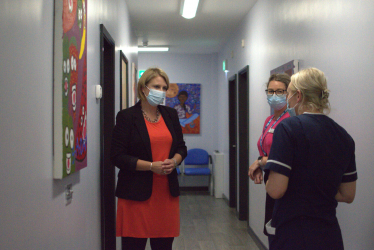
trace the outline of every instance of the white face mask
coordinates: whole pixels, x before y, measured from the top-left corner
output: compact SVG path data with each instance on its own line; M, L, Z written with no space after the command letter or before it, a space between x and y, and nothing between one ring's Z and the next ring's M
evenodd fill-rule
M278 96L275 94L271 95L268 95L267 98L269 105L275 110L279 110L283 108L286 104L286 95Z
M151 106L157 106L163 103L164 99L166 95L166 92L153 89L149 89L146 85L145 87L147 87L150 91L147 97L146 98L147 100Z
M287 107L286 111L289 113L290 117L296 116L295 108L297 104L297 102L293 108L291 108L290 109L289 104L288 100L292 98L297 92L295 92L292 96L287 99Z

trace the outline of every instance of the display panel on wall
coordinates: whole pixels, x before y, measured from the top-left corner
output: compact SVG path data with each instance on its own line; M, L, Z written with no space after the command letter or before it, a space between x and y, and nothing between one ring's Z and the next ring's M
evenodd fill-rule
M281 73L285 73L291 76L299 71L299 64L298 60L293 60L280 66L270 71L270 75L272 74Z
M128 61L121 49L120 54L120 83L121 81L120 90L120 104L121 110L124 109L128 108L129 104L128 98L129 100L128 89Z
M201 84L190 84L170 83L168 91L166 92L166 96L165 105L176 109L178 113L179 120L182 127L182 132L185 134L200 134L200 100Z
M83 0L55 0L54 44L54 172L54 178L61 179L86 167L87 165L87 1Z

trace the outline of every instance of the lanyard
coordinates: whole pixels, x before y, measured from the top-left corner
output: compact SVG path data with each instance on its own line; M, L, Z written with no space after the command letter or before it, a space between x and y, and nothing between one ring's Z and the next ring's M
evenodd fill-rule
M270 124L274 116L272 117L266 125L263 130L263 132L260 139L260 146L262 151L265 156L267 156L267 155L264 150L263 147L263 140L267 134L277 122L287 111L286 109L277 119L272 125L266 133L264 136L264 132L265 132L267 128Z

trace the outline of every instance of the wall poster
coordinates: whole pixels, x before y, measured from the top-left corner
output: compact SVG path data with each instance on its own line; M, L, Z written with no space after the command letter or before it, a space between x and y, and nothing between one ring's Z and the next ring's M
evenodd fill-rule
M138 99L137 94L137 71L136 64L133 62L131 66L132 66L132 82L131 99L131 105L129 106L135 105Z
M176 109L177 110L181 126L182 126L182 132L185 134L200 134L200 100L201 84L190 84L170 83L168 91L166 93L165 105Z
M54 144L54 179L61 179L86 167L87 165L87 0L54 0L55 7L54 38Z
M128 61L121 49L120 54L120 84L121 82L120 89L120 110L125 109L129 107L129 103L128 98L129 100L128 89Z

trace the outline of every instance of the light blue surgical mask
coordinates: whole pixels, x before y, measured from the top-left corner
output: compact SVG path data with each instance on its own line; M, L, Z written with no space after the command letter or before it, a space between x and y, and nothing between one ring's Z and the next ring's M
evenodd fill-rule
M271 95L267 95L267 99L270 106L272 108L275 110L280 110L286 106L286 101L287 103L286 96L287 95L278 96L275 94Z
M146 86L150 91L148 95L149 96L146 96L147 101L148 101L151 106L157 106L163 103L164 99L166 95L166 92L153 89L150 89Z
M296 116L295 108L297 104L297 102L293 108L291 108L289 107L289 103L288 100L293 97L296 93L296 91L292 96L287 99L287 107L286 111L289 113L290 117Z

